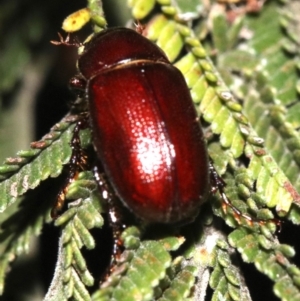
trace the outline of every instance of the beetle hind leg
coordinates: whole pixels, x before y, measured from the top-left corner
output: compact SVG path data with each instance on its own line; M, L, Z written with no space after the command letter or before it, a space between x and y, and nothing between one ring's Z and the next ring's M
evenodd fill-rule
M234 206L224 191L224 186L225 188L226 184L222 178L219 175L213 165L212 162L209 162L209 171L211 179L212 185L212 191L214 194L217 190L218 191L221 197L222 201L222 209L225 214L229 206L232 210L234 215L235 220L240 224L241 222L241 218L244 218L250 226L255 222L260 223L258 224L263 225L270 221L274 223L278 226L281 227L281 221L275 218L267 219L265 220L254 217L251 216L245 213L244 213Z

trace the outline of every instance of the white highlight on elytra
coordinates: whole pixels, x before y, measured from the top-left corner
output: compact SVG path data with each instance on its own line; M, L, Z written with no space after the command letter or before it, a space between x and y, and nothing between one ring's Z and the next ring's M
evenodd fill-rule
M139 138L136 144L137 146L137 151L138 155L137 156L139 160L141 169L144 174L152 175L156 175L159 171L161 165L165 165L170 166L171 164L171 158L175 156L175 153L173 145L168 145L165 140L164 134L161 134L159 141L161 141L164 143L158 143L154 140L148 137L139 137Z

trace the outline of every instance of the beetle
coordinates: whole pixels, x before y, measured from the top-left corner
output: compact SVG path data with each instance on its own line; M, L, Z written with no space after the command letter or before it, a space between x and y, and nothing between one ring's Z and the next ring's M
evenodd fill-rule
M193 104L188 87L181 72L171 64L164 53L160 48L136 31L126 28L113 28L101 31L88 42L84 44L84 50L78 60L78 74L70 80L70 86L79 97L79 102L74 102L74 107L78 106L79 111L87 111L75 126L70 144L72 149L69 177L65 186L60 192L51 212L51 217L56 218L64 206L67 188L77 176L79 171L87 168L88 157L80 145L79 131L90 126L93 134L93 142L96 152L117 195L125 205L139 218L150 223L171 223L184 224L193 221L197 215L200 207L207 199L210 192L218 191L221 197L224 213L229 206L232 210L235 218L239 223L242 216L250 225L255 221L262 225L270 221L281 227L281 222L275 218L264 220L252 217L236 208L227 197L224 191L226 184L217 172L209 159L202 129ZM117 220L118 210L114 201L114 195L105 178L94 168L97 182L110 207L109 215L115 238L119 237L122 227ZM82 44L70 42L68 34L66 41L59 34L60 42L52 41L54 45L82 46Z
M187 85L181 72L171 64L161 49L145 37L133 30L125 28L114 28L101 31L88 42L78 60L79 74L71 80L71 88L80 90L84 89L84 96L87 100L93 139L96 152L117 195L126 206L138 217L152 223L178 223L195 217L201 204L207 199L210 183L208 156L203 133Z

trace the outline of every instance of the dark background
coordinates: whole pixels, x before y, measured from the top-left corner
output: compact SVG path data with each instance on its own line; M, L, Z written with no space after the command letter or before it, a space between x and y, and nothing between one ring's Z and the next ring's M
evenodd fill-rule
M68 81L76 72L76 66L77 48L50 45L50 40L57 40L57 31L61 32L61 24L65 17L78 9L85 7L86 2L82 0L54 1L27 0L19 1L0 1L0 28L2 37L0 43L0 54L4 51L10 42L10 35L20 35L28 47L30 61L34 62L41 57L46 57L50 62L44 70L42 82L38 89L31 109L34 117L31 121L34 128L34 140L40 139L57 122L68 112L68 102L75 97L68 89ZM5 293L0 299L6 301L39 300L32 297L43 296L51 282L57 256L57 247L59 232L52 224L46 225L38 242L34 243L36 249L33 254L21 259L12 265L12 272L8 275ZM271 283L265 276L257 272L253 265L243 264L246 280L249 285L253 300L278 300L272 292ZM99 246L95 251L86 253L90 257L88 261L91 267L97 267L96 274L105 268L101 263L109 261L111 241L109 229L93 231L95 237L107 242L107 244ZM1 111L3 115L15 105L17 94L26 76L26 69L20 72L12 81L10 89L2 89L1 94ZM122 8L117 10L118 1L105 0L104 7L109 26L124 25L128 17L126 9ZM297 227L284 223L279 237L280 241L294 246L299 250L299 239L297 233ZM49 196L54 198L63 179L63 174L60 178L48 181L40 188L49 190ZM79 40L83 41L87 35L91 33L91 29L88 24L77 36ZM25 30L31 26L39 28L39 33L32 36ZM0 70L0 80L3 79L5 70ZM101 254L101 262L95 260L97 254ZM294 263L300 264L298 256ZM126 1L120 1L124 5ZM0 114L0 126L2 126ZM122 16L119 12L123 12Z

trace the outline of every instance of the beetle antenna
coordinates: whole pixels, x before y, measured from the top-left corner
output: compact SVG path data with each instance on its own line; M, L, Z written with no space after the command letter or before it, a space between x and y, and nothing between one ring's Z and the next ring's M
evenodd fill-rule
M137 32L142 35L143 35L144 31L146 27L146 26L142 24L138 19L135 23L134 21L134 24L136 28L136 32Z

